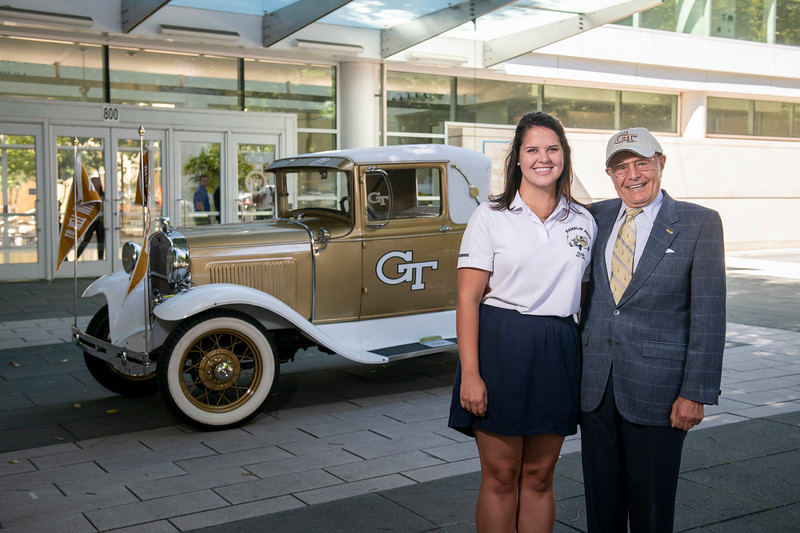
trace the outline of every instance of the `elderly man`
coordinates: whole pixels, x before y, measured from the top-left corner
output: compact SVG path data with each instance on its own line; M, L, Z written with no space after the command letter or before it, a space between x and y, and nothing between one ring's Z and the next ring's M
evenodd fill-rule
M725 273L722 223L716 211L673 199L660 188L666 157L654 136L644 128L632 128L613 134L607 145L606 170L620 198L595 203L590 209L598 224L588 301L582 312L583 367L581 389L581 419L582 453L589 532L626 532L629 519L631 532L672 532L682 446L686 433L704 418L704 404L718 403L725 332Z

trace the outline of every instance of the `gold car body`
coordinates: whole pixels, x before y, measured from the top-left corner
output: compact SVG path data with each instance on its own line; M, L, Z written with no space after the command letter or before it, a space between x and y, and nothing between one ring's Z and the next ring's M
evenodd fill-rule
M73 326L74 341L82 348L89 372L102 385L118 394L139 395L159 390L167 406L182 420L201 429L233 428L255 418L267 402L278 380L280 364L291 360L298 349L313 346L358 362L376 364L455 348L456 270L461 238L472 213L489 192L491 163L487 157L469 150L441 145L413 145L326 152L276 160L268 167L270 187L274 187L277 218L249 222L174 229L168 219L160 219L160 229L149 237L146 255L132 242L123 248L125 270L96 280L83 295L104 295L108 304L97 311L84 332ZM147 258L147 274L139 284L133 275L137 257Z
M304 340L291 346L315 345L360 362L376 363L438 351L455 346L456 271L459 246L468 218L490 191L491 163L488 157L471 150L443 145L411 145L323 152L280 159L269 165L269 179L275 185L277 218L246 223L213 225L177 229L187 244L191 288L160 296L152 309L154 325L145 345L142 341L143 323L135 318L145 304L141 288L125 298L119 296L120 279L99 280L85 295L105 293L109 302L111 343L132 350L152 353L182 320L214 307L243 310L279 336L294 329ZM282 360L290 359L290 352L282 352Z

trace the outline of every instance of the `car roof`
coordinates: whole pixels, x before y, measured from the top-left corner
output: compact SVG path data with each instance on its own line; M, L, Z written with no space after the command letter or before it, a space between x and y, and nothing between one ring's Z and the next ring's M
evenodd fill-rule
M479 202L487 199L491 189L491 160L485 155L472 150L456 146L437 144L413 144L389 146L335 150L305 154L279 159L270 164L269 169L273 169L302 166L315 166L345 170L355 165L371 165L409 163L442 162L448 163L448 202L451 219L456 223L466 223ZM470 191L477 187L477 197Z

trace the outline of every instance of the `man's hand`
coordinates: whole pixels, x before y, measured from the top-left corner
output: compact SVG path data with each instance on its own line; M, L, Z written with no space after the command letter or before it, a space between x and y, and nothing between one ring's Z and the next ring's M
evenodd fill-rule
M678 397L673 404L670 417L672 427L688 431L701 422L704 417L704 404L681 397Z

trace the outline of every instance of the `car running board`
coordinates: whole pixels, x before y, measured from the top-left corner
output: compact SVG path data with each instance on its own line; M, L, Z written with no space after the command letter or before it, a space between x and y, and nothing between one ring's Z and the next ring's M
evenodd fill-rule
M423 339L419 342L417 342L371 350L367 353L372 353L386 358L391 361L404 359L457 349L456 338L444 339L438 337L429 340Z

